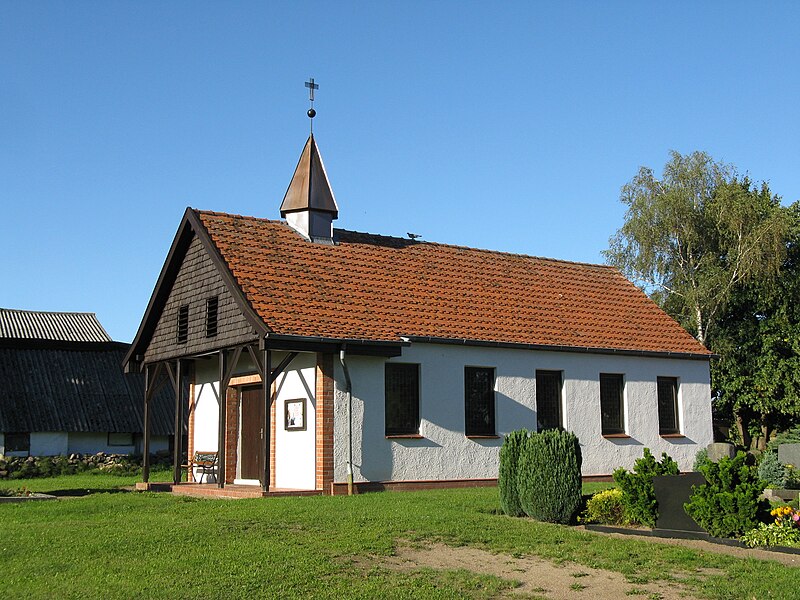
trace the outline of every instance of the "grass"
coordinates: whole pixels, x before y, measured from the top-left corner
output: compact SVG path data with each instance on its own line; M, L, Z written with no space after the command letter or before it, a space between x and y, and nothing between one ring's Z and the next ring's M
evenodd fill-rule
M417 570L403 573L382 567L380 557L393 555L398 540L466 545L517 556L536 555L558 563L570 561L586 566L620 572L634 584L680 577L694 596L712 598L794 598L800 583L800 571L771 561L745 560L640 540L603 537L580 529L500 516L496 488L367 494L349 497L274 498L230 501L189 499L154 493L113 493L117 478L86 475L63 478L16 481L14 485L45 491L74 487L106 491L61 501L0 505L0 598L228 598L232 597L399 598L490 598L513 587L514 583L468 571Z
M141 475L132 475L120 476L104 474L99 469L78 474L36 478L0 480L0 489L20 489L24 488L32 492L37 492L71 496L104 491L120 491L121 488L133 486L137 481L141 481ZM151 470L150 480L155 482L172 481L172 470L166 467L161 467Z

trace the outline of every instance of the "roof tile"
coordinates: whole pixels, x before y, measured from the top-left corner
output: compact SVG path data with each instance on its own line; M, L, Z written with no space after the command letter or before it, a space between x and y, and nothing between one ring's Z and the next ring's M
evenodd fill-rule
M402 336L444 338L599 349L710 355L704 347L613 267L563 261L334 229L335 245L315 244L302 238L283 222L202 211L197 214L252 307L270 329L277 334L352 339L399 341Z

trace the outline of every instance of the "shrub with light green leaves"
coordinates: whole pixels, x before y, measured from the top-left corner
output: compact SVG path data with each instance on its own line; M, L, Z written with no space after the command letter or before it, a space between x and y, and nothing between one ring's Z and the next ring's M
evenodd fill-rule
M570 523L576 515L581 503L581 466L582 458L578 438L572 433L560 430L548 430L537 433L531 433L523 445L518 464L517 489L521 507L528 516L541 521L557 523Z
M596 493L587 501L586 508L581 517L581 521L588 523L594 523L610 525L620 525L625 524L625 508L623 503L621 490L613 488Z
M521 429L510 433L506 436L501 447L499 457L499 470L498 485L501 508L506 515L513 516L524 516L525 513L520 503L517 488L517 477L519 457L523 447L530 433L527 429Z
M644 448L642 458L636 460L634 464L633 473L621 468L614 471L613 476L615 482L622 493L622 499L625 510L625 518L632 523L637 523L651 527L655 527L658 514L656 497L652 477L666 475L678 475L679 471L677 463L665 453L663 453L661 462L657 461L648 448Z

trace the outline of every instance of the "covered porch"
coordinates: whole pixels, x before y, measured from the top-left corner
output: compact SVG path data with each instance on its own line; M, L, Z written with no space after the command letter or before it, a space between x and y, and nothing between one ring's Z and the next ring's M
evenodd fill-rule
M334 493L333 469L334 393L334 360L347 344L342 341L312 340L267 335L259 340L199 354L143 363L145 377L143 478L138 488L204 497L255 497L328 494ZM169 386L174 394L175 439L171 483L150 482L150 401L161 386ZM362 341L355 353L384 356L398 353L398 349ZM191 459L196 453L212 454L215 462L211 472L206 467L200 474L192 465Z

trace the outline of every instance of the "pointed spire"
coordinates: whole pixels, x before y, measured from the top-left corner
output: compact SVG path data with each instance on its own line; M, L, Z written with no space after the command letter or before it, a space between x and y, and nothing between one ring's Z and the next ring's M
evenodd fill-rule
M338 207L332 190L313 134L311 134L306 143L280 208L281 216L287 219L290 225L308 238L332 238L332 220L338 219Z
M332 213L334 219L338 217L338 208L313 134L308 138L280 208L281 216L285 217L286 213L307 210L318 210Z

